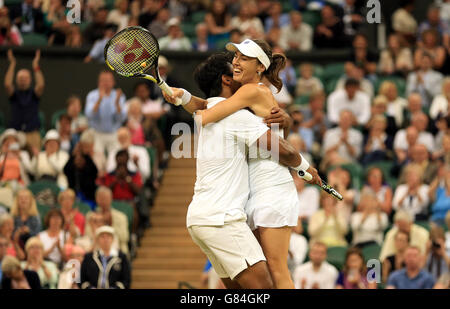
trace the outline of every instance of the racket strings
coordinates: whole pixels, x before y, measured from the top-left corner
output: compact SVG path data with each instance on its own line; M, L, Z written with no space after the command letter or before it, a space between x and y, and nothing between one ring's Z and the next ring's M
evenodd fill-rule
M138 27L130 27L116 34L109 42L105 51L105 58L109 65L118 73L122 75L129 76L139 73L142 73L154 64L157 60L159 56L159 48L158 43L154 37L145 29Z

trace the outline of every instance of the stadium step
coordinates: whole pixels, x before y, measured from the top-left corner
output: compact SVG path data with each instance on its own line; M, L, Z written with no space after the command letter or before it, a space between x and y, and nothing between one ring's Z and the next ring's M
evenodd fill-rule
M205 256L198 246L193 242L186 228L186 215L188 206L192 199L195 181L195 159L177 159L171 158L165 173L153 207L151 211L152 228L146 230L138 248L136 257L133 263L132 288L141 289L179 289L179 282L186 282L195 287L200 287L200 277L206 260Z

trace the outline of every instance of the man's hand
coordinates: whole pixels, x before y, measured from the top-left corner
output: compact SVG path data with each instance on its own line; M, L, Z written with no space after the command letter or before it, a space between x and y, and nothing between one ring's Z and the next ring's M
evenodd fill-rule
M40 58L41 53L39 49L38 49L35 54L35 56L32 62L32 68L35 70L39 68L39 64Z
M10 63L11 64L15 64L16 62L16 60L13 54L13 51L10 49L8 49L7 54L8 59Z
M314 167L310 166L307 170L307 172L311 174L313 178L309 181L306 183L313 184L320 186L322 185L322 181L319 175L318 176L318 172Z
M270 115L264 118L264 122L269 126L275 123L279 124L282 129L286 128L290 126L292 121L291 117L282 109L278 107L273 107Z
M117 88L116 91L116 102L119 102L119 100L122 94L122 90L119 88Z
M178 88L170 87L172 89L173 93L171 96L165 93L164 91L162 92L165 99L168 102L175 105L176 98L180 98L183 96L184 92L182 89Z

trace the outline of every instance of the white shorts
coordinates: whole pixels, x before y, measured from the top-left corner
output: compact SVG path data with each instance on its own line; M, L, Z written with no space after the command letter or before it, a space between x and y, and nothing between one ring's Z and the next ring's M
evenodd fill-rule
M249 228L244 219L236 221L227 222L222 226L189 226L188 230L193 240L201 249L206 255L220 278L229 278L233 280L237 275L249 267L261 261L267 261L257 240L252 232Z
M250 197L246 205L245 209L247 216L247 223L252 230L262 227L275 228L287 226L296 226L298 221L299 206L298 195L294 182L290 182L270 187L260 190L251 193Z

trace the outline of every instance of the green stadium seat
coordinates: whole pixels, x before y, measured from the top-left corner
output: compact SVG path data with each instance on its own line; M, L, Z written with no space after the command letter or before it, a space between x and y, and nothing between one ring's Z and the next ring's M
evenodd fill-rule
M348 163L350 164L345 164L341 165L341 167L349 171L352 179L352 183L353 187L357 189L361 189L362 185L362 180L361 182L362 174L362 167L357 163Z
M191 16L191 20L196 26L196 24L204 22L205 17L206 13L205 11L196 11L198 12L194 12Z
M305 236L305 237L308 241L310 238L310 236L308 232L308 222L306 221L302 221L302 225L303 231L302 235Z
M76 202L74 206L74 207L78 209L79 212L86 216L86 215L90 210L91 212L91 207L89 205L82 202Z
M24 1L20 0L5 0L4 2L4 6L8 7L13 5L20 4Z
M3 113L0 113L0 134L2 134L6 127L4 118Z
M283 1L282 4L282 10L284 13L288 13L293 10L291 3L286 1Z
M228 42L229 42L229 38L222 38L224 39L220 39L216 41L215 46L217 50L225 50L225 47Z
M40 124L41 122L40 134L42 138L44 137L47 131L46 130L46 119L45 115L43 111L39 111L38 116L39 116Z
M347 247L329 247L327 250L327 261L334 266L339 270L342 270L343 266L345 262L345 258L347 250Z
M428 231L430 231L430 223L427 221L415 221L414 223L419 226L423 227L424 228Z
M381 246L377 244L371 244L373 245L368 245L364 247L362 251L365 261L367 261L371 259L378 259L381 251Z
M28 188L33 194L35 196L46 189L50 189L53 195L57 197L60 191L60 189L56 183L54 182L49 181L45 180L38 180L28 185Z
M48 45L48 41L46 36L44 34L34 33L25 33L23 34L22 35L23 41L23 45L26 46L46 46Z
M115 200L112 203L112 208L117 210L125 214L128 220L129 227L129 231L131 232L133 220L133 206L130 204L126 202Z
M306 11L302 13L303 21L304 22L310 25L313 29L321 22L321 19L320 12L316 11Z
M338 79L345 73L344 68L344 63L333 63L325 66L323 70L323 76L324 80L337 79Z
M326 95L328 95L332 93L334 91L339 80L339 77L335 78L334 78L323 80L322 81L323 85L324 83L324 88Z
M303 96L299 96L295 98L294 103L295 104L301 105L305 105L309 103L309 96L305 95L301 95Z
M56 128L56 124L58 121L60 116L66 113L68 111L65 109L60 109L53 113L51 120L51 126L52 128Z
M116 0L105 0L105 6L106 6L108 10L110 10L114 9L115 3Z
M191 22L184 22L181 24L181 28L185 36L191 38L195 38L196 35L195 30L195 24Z

